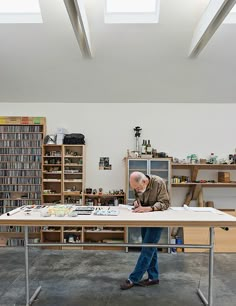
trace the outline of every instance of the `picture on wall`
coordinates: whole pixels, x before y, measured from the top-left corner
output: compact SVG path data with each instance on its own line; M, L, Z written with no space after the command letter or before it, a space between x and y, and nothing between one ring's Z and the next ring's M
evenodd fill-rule
M99 170L111 170L112 168L112 166L109 162L109 157L100 157L99 166Z

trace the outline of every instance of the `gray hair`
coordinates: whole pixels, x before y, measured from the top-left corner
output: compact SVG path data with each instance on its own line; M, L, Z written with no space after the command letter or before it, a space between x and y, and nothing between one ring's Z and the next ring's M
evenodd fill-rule
M130 175L132 175L135 182L138 183L139 183L147 177L141 172L134 172Z

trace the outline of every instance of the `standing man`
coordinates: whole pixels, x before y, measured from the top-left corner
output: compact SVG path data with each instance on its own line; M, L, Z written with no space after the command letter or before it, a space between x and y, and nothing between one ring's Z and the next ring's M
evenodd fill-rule
M166 210L170 205L170 201L165 182L158 176L149 176L139 172L133 172L130 176L130 186L134 191L135 195L134 208L133 213L143 213ZM147 247L149 248L142 247L140 255L133 271L125 282L120 285L121 290L131 289L135 285L147 286L152 285L159 284L159 273L158 266L157 247ZM160 239L162 228L156 227L143 227L141 229L142 243L158 243ZM142 278L146 271L149 278L142 280Z

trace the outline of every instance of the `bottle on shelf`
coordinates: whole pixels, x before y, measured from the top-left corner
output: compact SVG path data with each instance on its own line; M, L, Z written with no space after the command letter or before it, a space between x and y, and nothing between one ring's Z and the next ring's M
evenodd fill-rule
M152 154L152 147L149 139L147 145L147 150L146 148L147 152L147 154L150 155Z
M146 140L143 140L143 142L141 148L141 154L146 154L147 153L146 148Z

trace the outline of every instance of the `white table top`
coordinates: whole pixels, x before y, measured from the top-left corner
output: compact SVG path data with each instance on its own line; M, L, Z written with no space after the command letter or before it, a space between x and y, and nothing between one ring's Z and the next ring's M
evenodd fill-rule
M119 210L119 214L117 216L81 215L74 217L70 217L66 216L62 217L57 217L53 216L47 217L41 217L39 210L34 209L29 213L20 210L16 213L9 216L6 214L0 215L0 225L25 226L43 226L47 225L52 226L118 226L140 227L144 226L149 227L153 226L154 227L158 226L163 227L176 226L183 227L181 226L199 227L204 226L211 227L236 227L236 218L213 208L192 208L192 210L186 209L182 207L177 208L173 207L165 211L142 213L136 213L124 207L113 207L113 209ZM101 207L104 209L108 209L108 207Z

